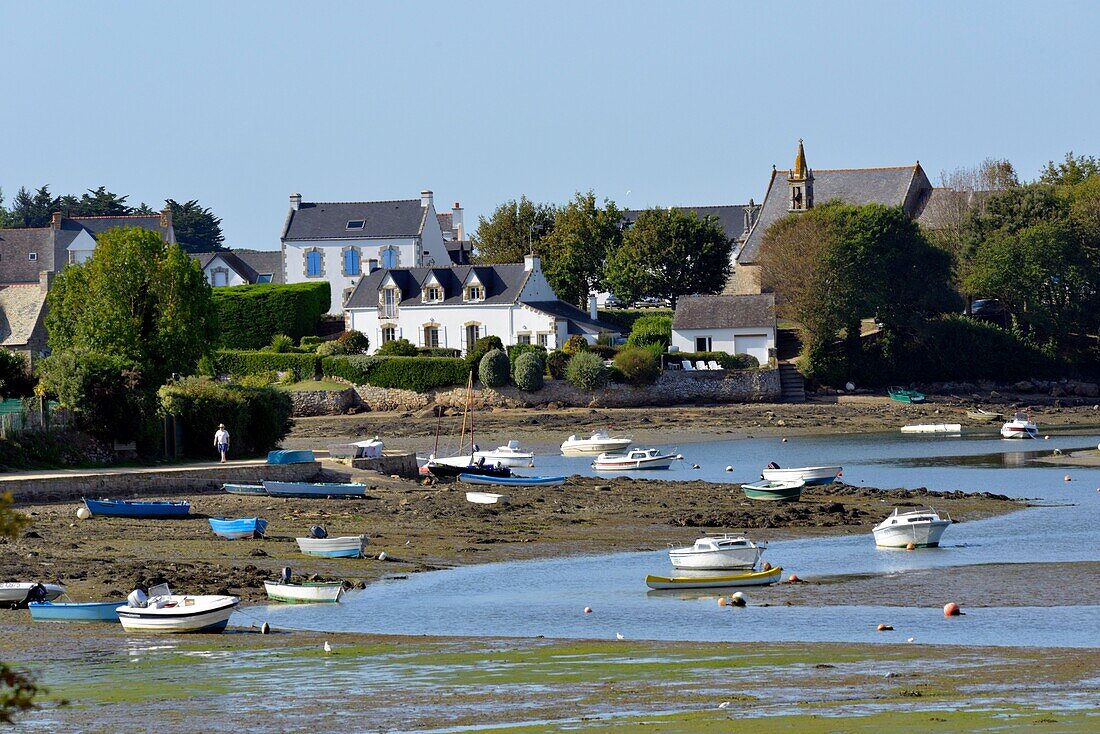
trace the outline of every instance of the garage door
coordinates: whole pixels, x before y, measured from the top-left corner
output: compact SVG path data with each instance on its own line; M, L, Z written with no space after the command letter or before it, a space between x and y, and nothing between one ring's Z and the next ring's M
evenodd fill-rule
M768 361L768 336L765 334L757 335L739 335L735 336L735 352L739 354L748 354L754 356L762 365L766 365Z

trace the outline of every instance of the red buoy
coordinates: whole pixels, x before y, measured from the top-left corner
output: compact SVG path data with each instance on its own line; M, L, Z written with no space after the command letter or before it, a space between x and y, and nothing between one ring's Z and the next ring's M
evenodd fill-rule
M801 580L797 575L793 574L791 574L788 578L788 582L791 583L796 583L801 581Z
M957 616L961 614L961 610L959 606L954 602L950 602L945 605L943 611L945 617Z

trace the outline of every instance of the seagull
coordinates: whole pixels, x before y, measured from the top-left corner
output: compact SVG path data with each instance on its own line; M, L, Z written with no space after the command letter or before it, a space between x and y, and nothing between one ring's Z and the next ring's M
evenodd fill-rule
M616 639L619 640L623 640L625 639L623 635L622 634L617 632L616 635Z
M329 642L326 640L324 643L323 648L325 653L327 654L331 654L332 652L332 648Z
M719 704L718 708L721 709L725 709L729 707L730 705L730 701L726 701Z

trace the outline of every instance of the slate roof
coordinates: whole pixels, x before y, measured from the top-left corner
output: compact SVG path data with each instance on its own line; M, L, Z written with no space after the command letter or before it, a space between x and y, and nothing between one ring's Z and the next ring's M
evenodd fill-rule
M454 238L452 215L451 211L444 213L437 213L437 219L442 232L445 239L450 239Z
M36 228L34 229L0 229L0 283L38 282L40 271L53 269L54 254L51 228ZM37 260L31 261L28 255L37 252Z
M29 284L0 287L0 345L7 347L25 346L29 343L45 306L46 294L38 284Z
M905 205L910 202L913 194L922 189L931 191L931 187L919 164L909 166L886 168L825 170L813 169L813 200L816 207L834 199L857 205L876 203L892 206ZM752 264L756 262L763 236L770 225L788 214L788 192L787 177L790 171L774 170L757 222L737 257L738 264Z
M522 263L485 266L427 267L388 269L379 269L362 277L345 304L345 308L375 308L378 304L378 291L387 274L392 274L394 280L400 289L402 297L399 305L421 305L422 285L430 272L435 274L444 290L444 301L433 305L463 305L463 286L470 272L474 271L486 289L486 299L477 303L486 305L515 303L529 275Z
M775 295L771 293L750 295L703 295L683 296L678 299L673 318L672 328L676 330L699 329L720 329L769 326L774 328L776 324L775 308Z
M192 253L191 257L199 262L201 268L205 269L215 258L219 257L243 279L250 283L256 283L258 274L272 274L272 283L283 283L283 256L281 251L235 250L198 253Z
M618 334L622 332L621 327L598 319L591 319L588 313L579 308L561 300L553 301L538 301L524 302L524 305L536 310L555 317L568 320L568 334L597 334L607 332Z
M116 227L139 227L159 232L166 241L170 241L168 228L161 228L161 217L160 213L149 215L109 216L92 216L66 217L62 219L62 231L82 228L87 230L95 237L106 230Z
M423 227L424 212L419 198L407 200L364 202L303 202L298 209L289 212L283 235L283 240L365 239L395 237L414 237L420 235ZM364 229L348 230L347 223L354 220L364 220Z
M737 240L742 237L744 230L744 224L745 210L749 208L749 204L742 205L688 206L671 207L688 214L694 212L700 219L710 216L716 217L727 238ZM622 213L627 223L633 223L637 217L643 210L627 210ZM753 205L754 215L760 211L762 205Z
M453 265L468 265L473 248L472 243L468 240L449 240L444 242L450 260Z

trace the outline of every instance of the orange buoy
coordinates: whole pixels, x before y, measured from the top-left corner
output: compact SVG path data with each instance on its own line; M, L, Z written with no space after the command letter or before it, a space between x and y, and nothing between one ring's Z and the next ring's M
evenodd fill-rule
M583 611L586 614L591 614L593 611L591 607L585 607Z
M915 545L911 542L906 545L905 550L910 551L914 550L915 549Z
M788 578L788 582L791 583L797 583L801 581L801 580L797 575L793 574L791 574Z
M881 632L884 631L893 631L894 628L890 625L884 624L879 624L877 627L877 631Z
M957 604L953 602L948 602L944 607L943 611L945 617L957 616L961 614L960 608Z
M718 602L718 606L723 607L727 606L728 603L726 598L724 597L719 597Z

